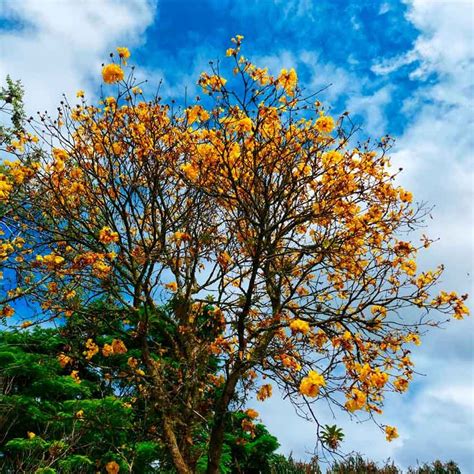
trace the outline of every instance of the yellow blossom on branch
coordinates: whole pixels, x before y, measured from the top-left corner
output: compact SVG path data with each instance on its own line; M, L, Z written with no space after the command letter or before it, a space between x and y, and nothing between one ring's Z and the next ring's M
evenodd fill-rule
M123 80L124 78L124 72L120 66L112 63L104 66L102 70L102 77L104 82L108 84L113 84Z
M272 385L268 384L263 384L260 388L257 393L257 400L262 401L263 401L272 396Z
M385 426L386 440L390 442L394 439L398 438L399 436L398 432L396 428L388 425Z
M125 65L127 64L127 60L129 59L131 54L130 53L129 49L126 47L117 47L116 49L120 59L123 64Z
M318 396L320 388L326 386L326 381L322 375L315 371L310 371L306 377L302 379L299 388L299 392L303 395L309 396L310 397L314 397Z

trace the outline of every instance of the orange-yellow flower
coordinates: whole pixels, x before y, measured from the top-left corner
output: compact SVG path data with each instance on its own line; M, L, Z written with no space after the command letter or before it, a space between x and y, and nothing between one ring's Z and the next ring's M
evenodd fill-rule
M395 388L398 392L405 392L408 388L409 383L407 379L401 378L397 378L393 383L393 384Z
M126 65L126 60L129 59L130 56L130 52L128 48L126 47L117 47L116 49L118 53L120 58L124 65Z
M167 289L173 292L176 292L178 288L178 286L176 282L171 282L164 285Z
M348 399L345 405L346 409L351 412L358 410L363 408L365 404L367 399L366 394L358 389L354 388L351 393L347 395Z
M105 467L107 473L110 474L115 474L119 473L120 469L120 466L115 461L111 461L107 463Z
M109 356L113 355L114 351L113 350L112 345L108 344L104 344L103 348L102 349L102 353L105 357L109 357Z
M77 370L74 370L70 373L71 379L72 377L74 381L79 384L80 382L81 384L81 380L80 378Z
M83 353L85 356L87 360L91 360L93 356L99 352L99 348L97 344L90 338L86 341L85 345L87 349L88 350Z
M106 226L101 229L99 233L99 240L101 243L108 244L114 242L118 242L119 238L119 234L118 233L113 231L108 227Z
M114 355L115 354L123 354L127 352L127 349L124 343L120 340L114 339L112 343L112 347Z
M386 440L390 442L394 439L399 437L399 435L396 428L388 425L385 426Z
M65 354L64 353L60 353L57 358L59 363L63 369L66 365L67 365L71 363L73 359Z
M257 393L257 400L262 401L272 396L272 386L269 384L264 384L266 385L262 385Z
M258 417L258 413L257 411L250 408L246 410L245 413L249 418L254 419Z
M316 128L319 132L326 133L331 133L334 128L334 121L332 117L324 115L322 115L317 119L315 124Z
M103 66L102 73L103 81L108 84L112 84L123 80L124 76L124 72L120 66L114 63Z
M293 96L294 94L294 90L297 84L297 74L294 68L293 68L288 71L286 69L282 69L279 76L277 80L277 84L282 87L288 95Z
M326 381L322 375L315 371L310 371L306 377L302 379L299 389L300 393L304 395L312 397L316 397L319 393L320 387L326 386Z
M309 323L300 319L296 319L291 322L289 326L293 334L298 333L306 334L308 333L310 328Z
M412 193L403 189L400 189L399 192L400 199L402 202L411 203L413 199L413 197Z
M6 317L12 317L15 312L15 310L9 305L4 305L0 313L1 316Z

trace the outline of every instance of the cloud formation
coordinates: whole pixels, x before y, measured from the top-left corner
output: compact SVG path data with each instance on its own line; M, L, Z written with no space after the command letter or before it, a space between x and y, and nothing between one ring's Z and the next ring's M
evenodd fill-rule
M113 0L70 2L58 0L50 0L46 2L35 0L25 0L20 2L8 1L0 2L0 77L2 81L8 73L13 79L21 79L26 91L26 104L28 113L33 114L38 110L55 110L64 92L68 97L75 97L75 92L80 89L92 92L97 87L100 76L100 65L116 47L121 45L136 46L143 42L145 30L154 21L156 6L155 0Z

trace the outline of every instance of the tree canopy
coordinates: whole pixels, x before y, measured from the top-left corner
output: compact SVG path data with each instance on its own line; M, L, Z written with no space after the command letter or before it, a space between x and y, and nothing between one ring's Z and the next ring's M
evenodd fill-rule
M389 136L356 144L356 128L347 112L334 119L316 97L299 88L296 71L283 69L276 77L241 55L242 36L236 36L226 54L228 63L214 63L198 80L204 96L181 106L147 94L146 84L137 82L127 48L119 48L111 63L103 66L103 96L97 104L90 103L79 90L76 105L64 99L55 115L40 115L4 147L13 158L5 161L0 178L3 283L2 316L21 319L21 328L78 318L87 323L82 332L82 351L63 350L58 356L79 391L88 387L78 367L100 370L117 357L126 360L117 376L125 383L135 383L138 393L130 403L147 404L159 425L152 440L162 443L177 472L192 473L205 456L207 473L218 473L225 443L225 432L234 406L253 393L262 402L277 388L304 414L319 423L312 405L322 398L348 412L364 411L371 416L381 413L386 391L406 392L414 370L409 354L426 328L439 325L447 314L459 319L468 314L464 296L444 291L433 293L443 268L417 273L416 255L432 242L427 236L417 243L409 238L428 212L425 206L413 202L412 194L398 185L388 154L393 141ZM338 439L325 436L317 423L320 448L336 450ZM111 341L99 337L94 328L105 326L117 328ZM380 424L375 418L389 441L399 436L395 427ZM257 429L247 416L240 424L252 438Z

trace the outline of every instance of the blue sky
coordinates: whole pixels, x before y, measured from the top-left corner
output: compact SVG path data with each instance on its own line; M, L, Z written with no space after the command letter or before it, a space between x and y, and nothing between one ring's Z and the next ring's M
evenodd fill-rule
M427 201L436 206L423 232L440 239L420 261L423 268L445 263L444 287L472 294L473 254L473 152L474 148L473 85L474 70L473 5L467 0L358 1L354 0L137 0L62 0L0 0L0 78L9 74L24 81L28 111L54 110L63 92L73 98L77 89L85 89L89 96L99 95L100 65L116 46L129 45L139 75L156 85L163 78L163 94L181 100L186 87L191 97L198 74L206 67L208 61L222 58L232 35L245 35L244 53L261 66L267 66L274 72L294 66L308 93L332 84L319 98L336 113L349 110L362 127L362 134L379 137L387 132L398 139L392 154L395 165L405 168L399 182L414 192L417 201ZM473 447L474 417L473 318L430 333L414 355L420 374L406 395L389 397L381 422L398 426L401 437L389 445L371 422L359 423L338 412L335 421L324 403L317 407L323 422L338 423L346 431L345 451L357 450L379 461L391 457L404 466L439 457L458 461L465 472L474 472ZM296 417L291 407L276 395L271 401L255 406L272 432L279 437L282 451L304 459L314 444L314 427Z

